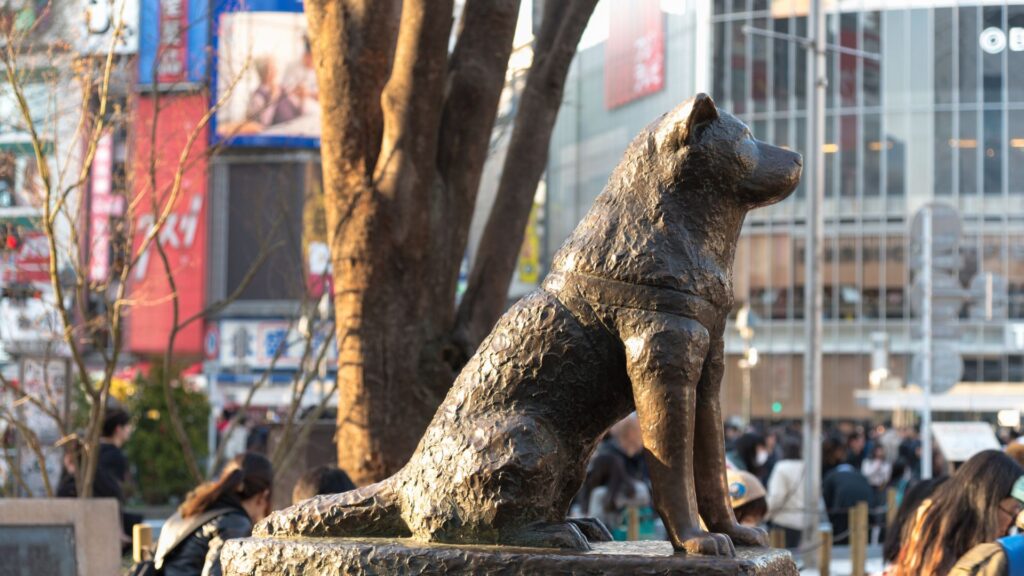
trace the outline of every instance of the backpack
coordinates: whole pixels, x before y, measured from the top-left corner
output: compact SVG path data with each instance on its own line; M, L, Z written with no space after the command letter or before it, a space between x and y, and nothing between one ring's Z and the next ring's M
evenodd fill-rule
M1004 551L1007 559L1007 576L1024 576L1024 535L1019 535L1005 537L1001 538L997 541Z
M232 508L219 508L205 512L195 517L183 527L168 547L164 550L160 549L159 545L152 558L135 563L128 572L128 576L163 576L163 569L156 567L156 556L160 556L161 566L164 559L186 540L197 530L208 522L232 511Z

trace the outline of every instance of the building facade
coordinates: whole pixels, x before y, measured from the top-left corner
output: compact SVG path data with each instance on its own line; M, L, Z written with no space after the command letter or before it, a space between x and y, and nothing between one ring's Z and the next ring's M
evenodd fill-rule
M823 414L826 419L869 417L869 407L886 408L885 398L907 402L905 385L917 383L911 357L920 347L912 286L915 262L911 255L911 224L917 210L934 201L958 210L962 230L957 267L958 285L966 297L954 323L964 367L953 395L937 401L939 410L990 410L972 396L1005 393L1024 380L1024 350L1018 337L1024 312L1024 2L872 1L826 1L829 43L877 55L877 59L829 52L825 150L825 189ZM760 139L806 152L807 108L807 62L805 50L794 39L807 36L807 1L790 0L715 0L706 19L699 13L666 16L668 81L682 86L611 109L598 90L568 90L549 169L548 253L554 251L599 192L629 138L645 124L701 87L711 93L720 107L742 118ZM807 186L803 183L789 200L749 214L735 258L734 287L736 306L749 306L754 336L746 343L760 351L758 364L751 368L751 410L754 418L796 418L803 413L804 267ZM738 362L746 345L733 324L727 330L726 414L740 415L745 401ZM692 43L704 26L710 28L710 81L705 85L679 68L690 65ZM888 336L890 377L878 391L869 384L876 333ZM574 73L582 84L602 81L602 45L580 53ZM749 32L751 28L775 33L775 37ZM673 40L677 30L690 38Z

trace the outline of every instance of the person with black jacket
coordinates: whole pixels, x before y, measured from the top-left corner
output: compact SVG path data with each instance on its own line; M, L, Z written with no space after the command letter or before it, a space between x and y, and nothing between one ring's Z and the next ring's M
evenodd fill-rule
M195 489L162 528L154 560L155 567L165 576L221 576L220 553L226 540L250 536L254 524L270 513L273 467L267 457L254 453L243 453L232 459L216 481L206 483Z

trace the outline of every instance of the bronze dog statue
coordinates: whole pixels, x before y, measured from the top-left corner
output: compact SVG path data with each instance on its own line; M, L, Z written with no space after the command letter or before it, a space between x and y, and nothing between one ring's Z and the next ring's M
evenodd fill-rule
M741 526L734 519L726 484L724 443L719 399L723 365L723 333L732 303L732 264L743 220L750 209L784 200L797 186L801 171L801 155L755 140L743 122L718 110L710 97L701 93L651 124L633 141L594 206L557 254L543 286L514 305L499 321L456 380L408 464L390 479L350 492L313 498L273 515L256 527L256 535L413 537L430 542L590 549L587 541L611 538L599 521L565 518L571 502L584 480L588 460L607 429L635 409L641 425L655 505L675 549L690 553L734 555L733 544L766 545L765 532ZM710 531L701 529L698 512Z

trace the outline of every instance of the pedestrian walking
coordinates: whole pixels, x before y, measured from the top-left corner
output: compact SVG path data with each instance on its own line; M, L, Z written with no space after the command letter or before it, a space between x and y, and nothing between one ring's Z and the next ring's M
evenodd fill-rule
M123 450L124 445L128 442L134 430L130 414L123 409L116 407L109 407L106 411L101 431L98 459L95 473L92 496L96 498L113 498L117 500L122 527L120 538L123 553L129 552L131 547L132 526L142 520L142 516L124 511L125 499L125 485L131 482L128 460ZM59 490L65 494L72 493L77 495L77 487L74 483L74 477L65 477L63 486L59 486Z

